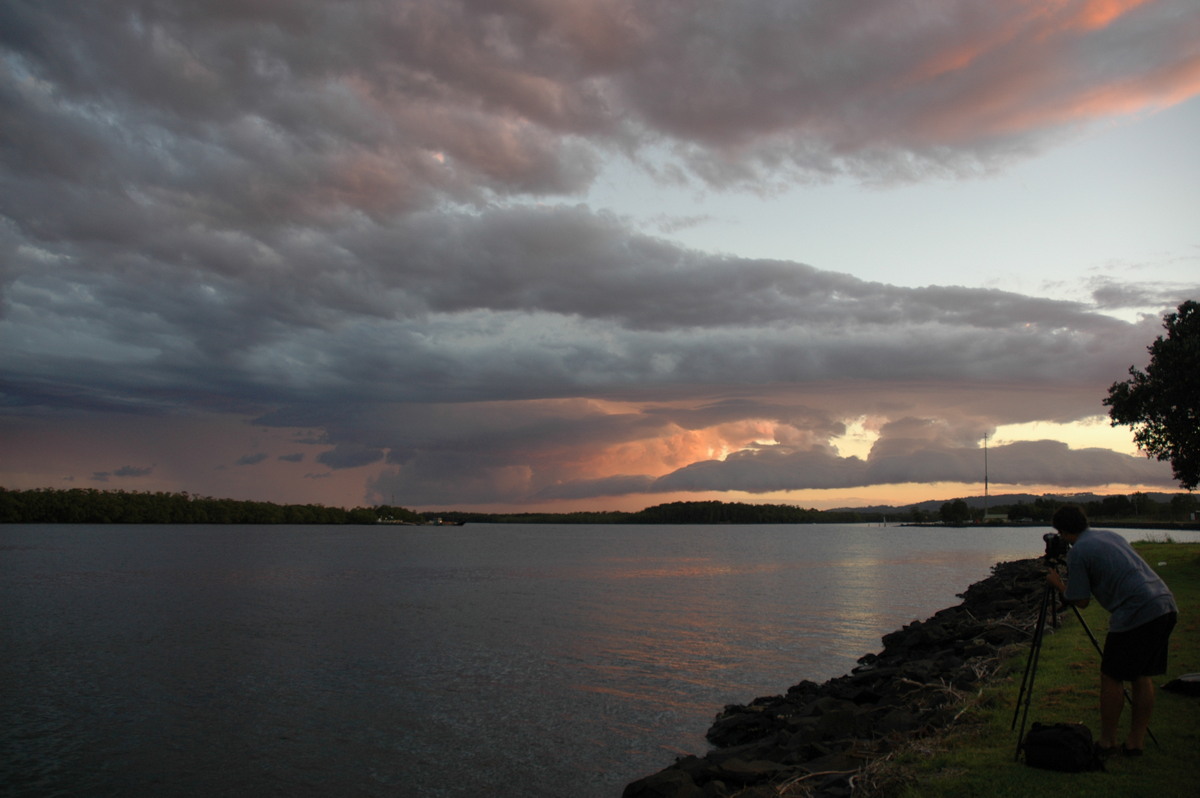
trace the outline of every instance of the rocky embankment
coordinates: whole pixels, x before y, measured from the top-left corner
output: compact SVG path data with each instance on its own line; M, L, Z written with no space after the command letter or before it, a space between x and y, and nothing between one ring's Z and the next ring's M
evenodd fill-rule
M882 653L863 656L852 673L818 684L804 680L782 695L756 698L749 705L729 705L717 716L706 737L714 747L707 755L681 757L672 766L627 785L622 798L723 798L737 794L781 795L803 785L805 795L834 797L851 796L855 780L869 764L905 742L946 728L1004 659L1004 648L1030 641L1044 589L1046 566L1039 558L995 565L991 576L971 586L960 596L962 603L884 636Z

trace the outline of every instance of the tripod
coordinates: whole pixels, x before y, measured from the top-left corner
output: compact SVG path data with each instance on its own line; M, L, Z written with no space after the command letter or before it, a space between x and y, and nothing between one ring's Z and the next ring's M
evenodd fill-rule
M1057 590L1048 583L1043 593L1031 646L1015 710L1011 728L1016 729L1018 715L1021 721L1014 761L1018 760L1025 734L1025 729L1044 633L1047 615L1052 615L1057 627L1056 602ZM1103 655L1101 646L1078 608L1073 604L1069 604L1098 654ZM1147 728L1147 734L1156 746L1161 745L1152 731ZM1123 689L1125 700L1132 706L1132 697L1127 689Z
M1055 588L1047 583L1043 592L1030 649L1018 697L1011 728L1015 729L1020 716L1020 730L1017 741L1017 746L1014 756L1014 761L1018 761L1025 734L1025 730L1042 643L1047 615L1055 612ZM1055 626L1057 621L1055 614Z

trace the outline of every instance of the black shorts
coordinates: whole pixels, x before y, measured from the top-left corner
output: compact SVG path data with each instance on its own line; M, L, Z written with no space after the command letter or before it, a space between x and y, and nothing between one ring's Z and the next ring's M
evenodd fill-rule
M1130 630L1116 633L1109 632L1106 638L1101 663L1101 671L1112 678L1124 681L1132 681L1140 677L1165 674L1167 667L1168 639L1177 621L1177 613L1171 612Z

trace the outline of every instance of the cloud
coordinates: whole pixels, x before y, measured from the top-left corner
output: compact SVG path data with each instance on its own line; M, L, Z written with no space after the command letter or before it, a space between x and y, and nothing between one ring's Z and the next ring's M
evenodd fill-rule
M1096 280L1092 293L1095 306L1100 309L1111 310L1130 308L1140 308L1178 304L1176 297L1200 295L1200 286L1184 284L1148 284L1132 282L1119 282L1107 279Z
M892 447L890 452L875 452L865 461L855 457L841 457L827 448L795 449L778 446L741 450L724 459L697 462L659 478L630 475L565 483L545 488L538 499L571 499L616 496L631 493L652 494L690 492L735 491L753 494L913 483L982 483L984 472L982 448L931 445ZM1156 485L1168 490L1173 484L1169 470L1161 463L1104 449L1070 449L1064 442L1043 440L1018 442L989 450L988 468L992 484L1055 486L1064 489L1113 485Z
M987 388L972 383L910 384L865 381L843 384L814 383L777 387L754 401L745 398L708 404L693 400L605 402L477 403L418 409L411 425L400 425L364 412L362 425L336 428L334 436L387 441L392 447L388 467L371 481L370 495L398 501L446 502L557 501L619 496L727 492L755 494L939 482L981 483L984 469L982 438L997 425L1057 417L1061 424L1102 414L1097 390L1083 386L1009 384ZM994 444L989 452L993 484L1051 485L1066 488L1133 484L1172 487L1169 469L1161 463L1104 449L1068 447L1064 442ZM862 418L879 435L867 458L839 454L839 439L848 431L842 419ZM806 404L780 402L780 398L804 396Z
M340 444L333 449L317 455L316 460L332 469L339 469L356 468L376 463L384 458L384 452L377 448L347 444Z
M1063 3L1051 8L1035 3L980 4L924 3L920 8L877 2L835 5L781 3L766 0L732 6L714 3L684 6L654 5L646 16L644 59L617 79L623 95L652 126L690 144L695 168L711 180L749 179L754 173L743 155L746 148L774 166L813 172L847 171L884 178L972 166L1040 144L1057 129L1114 113L1170 103L1195 93L1200 75L1195 62L1194 20L1182 24L1176 3ZM1166 51L1153 52L1151 29L1161 32ZM735 147L743 158L729 158L727 152Z
M234 411L281 403L301 407L373 400L417 402L565 396L651 385L662 387L735 382L754 385L854 378L939 380L968 377L991 381L1058 377L1062 361L1077 363L1079 379L1122 372L1143 349L1141 329L1095 313L1079 305L989 290L932 287L912 289L873 283L799 264L706 255L626 231L607 216L577 209L505 211L415 223L411 235L388 235L373 226L365 240L343 240L342 251L360 250L356 280L329 295L297 296L287 269L221 280L219 291L199 275L182 270L172 281L133 288L104 257L39 275L29 274L10 287L4 328L13 342L6 375L21 403L163 412L184 401Z
M461 504L465 496L469 503L507 502L516 496L530 498L533 492L532 485L533 468L527 464L507 461L503 458L471 453L436 451L423 454L418 460L403 464L382 473L368 482L368 495L385 502L394 496L396 501L411 504L413 496L422 496L421 504Z
M144 467L124 466L113 471L113 476L120 477L140 477L149 475L154 471L154 467Z
M101 471L93 472L92 476L92 480L98 482L108 482L112 478L138 478L148 476L154 472L154 467L138 467L126 465L112 471Z
M837 4L527 0L483 5L465 0L416 0L379 4L242 4L213 0L78 3L17 1L0 6L0 390L9 419L190 419L204 413L302 431L288 447L319 445L314 460L334 473L361 469L369 490L421 503L664 490L746 489L943 477L971 461L973 438L993 424L1094 417L1098 390L1143 358L1158 319L1127 323L1096 311L1145 304L1168 309L1200 287L1097 283L1092 305L961 287L902 288L796 262L703 253L638 231L632 220L577 203L612 158L661 180L709 191L736 185L767 192L781 185L847 175L869 183L985 172L1049 146L1110 115L1158 109L1200 93L1197 16L1183 0L1152 2ZM1144 472L1097 452L1039 453L1089 479ZM859 415L883 430L869 459L841 457L835 441ZM240 438L221 463L302 462L308 453L245 452ZM663 232L703 220L665 208L656 216ZM162 462L148 434L145 462ZM1028 456L1017 461L1031 473L1047 473ZM119 469L93 478L148 476Z
M323 224L349 208L379 219L449 200L475 203L499 196L576 192L593 179L601 153L659 143L696 177L713 182L769 178L780 173L853 173L877 179L981 164L1034 146L1083 121L1175 103L1200 91L1194 18L1184 0L1151 3L971 4L928 2L917 8L885 2L823 5L757 0L732 6L713 0L680 6L619 0L572 3L511 3L482 12L466 0L431 0L332 7L316 0L245 13L217 0L147 5L8 3L5 12L7 169L30 192L21 202L41 210L38 226L120 242L152 223L174 227L198 217L211 229L248 230L265 225ZM52 182L78 185L66 204Z
M12 341L6 371L10 409L158 414L209 410L246 414L264 426L319 430L312 440L335 447L315 459L335 471L385 464L394 471L370 476L370 494L415 503L579 496L591 490L651 483L655 489L700 490L719 481L751 492L769 484L856 485L867 479L918 481L949 473L966 452L878 460L869 467L838 457L829 449L849 418L866 414L887 421L964 418L980 437L988 422L1071 421L1099 414L1102 387L1145 358L1145 344L1159 332L1157 318L1129 324L1075 303L982 289L890 286L792 263L708 255L631 232L611 216L575 207L409 217L386 228L371 222L336 237L357 278L334 292L304 296L288 285L288 267L214 280L181 270L174 281L134 288L102 259L21 279L9 291L5 340ZM762 440L792 449L750 448ZM956 401L929 401L930 390ZM71 346L73 339L87 340L87 352Z
M994 462L994 479L1014 484L1061 484L1066 480L1071 480L1073 485L1152 484L1173 485L1175 481L1165 477L1166 464L1143 457L1125 455L1105 449L1071 450L1061 441L1021 441L997 448L998 457L989 461L989 467Z
M795 450L788 447L764 447L760 449L746 449L731 454L724 460L713 460L695 463L655 480L655 492L733 490L755 493L804 488L830 488L862 485L863 464L857 457L841 458L826 448Z

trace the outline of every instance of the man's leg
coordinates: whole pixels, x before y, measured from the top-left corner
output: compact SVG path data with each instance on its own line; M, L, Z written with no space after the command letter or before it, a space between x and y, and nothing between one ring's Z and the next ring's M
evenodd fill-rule
M1132 684L1132 713L1130 733L1126 741L1126 747L1130 749L1141 750L1145 748L1145 740L1155 702L1155 688L1151 677L1145 676L1137 678Z
M1098 743L1102 748L1112 748L1118 746L1117 735L1117 730L1124 703L1124 689L1121 681L1101 672L1100 701L1101 727Z

